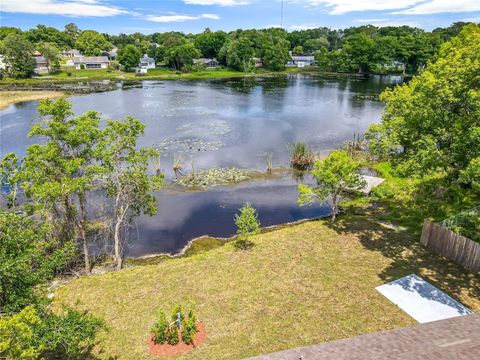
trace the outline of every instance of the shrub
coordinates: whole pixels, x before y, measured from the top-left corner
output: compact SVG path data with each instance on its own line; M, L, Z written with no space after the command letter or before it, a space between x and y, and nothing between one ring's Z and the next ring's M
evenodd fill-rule
M240 210L240 213L235 215L235 223L237 227L237 233L239 237L235 244L235 248L242 250L248 250L253 247L253 243L249 239L250 237L255 235L260 232L260 223L258 219L258 215L256 209L252 207L250 203L246 203Z
M166 340L168 344L173 345L177 345L179 342L178 330L176 324L173 324L167 328L166 335Z
M167 319L164 312L162 310L159 314L157 322L154 325L151 330L153 334L153 339L156 344L164 344L166 341L166 332L168 328L168 324Z
M310 169L315 161L315 154L308 145L302 142L296 142L291 144L289 149L290 153L291 166L296 169L301 170L306 170Z
M182 332L182 339L184 343L189 344L193 343L194 338L196 333L198 332L198 328L196 322L196 318L194 314L192 309L190 309L187 320L184 321Z

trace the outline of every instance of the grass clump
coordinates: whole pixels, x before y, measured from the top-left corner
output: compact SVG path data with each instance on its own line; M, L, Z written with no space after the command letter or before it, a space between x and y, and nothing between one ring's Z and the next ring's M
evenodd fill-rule
M290 158L292 168L299 170L307 170L311 168L315 161L315 155L311 148L305 143L301 142L295 142L289 146Z

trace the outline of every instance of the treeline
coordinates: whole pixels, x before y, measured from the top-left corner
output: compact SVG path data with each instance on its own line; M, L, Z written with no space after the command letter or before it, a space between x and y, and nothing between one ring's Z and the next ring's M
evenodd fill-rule
M0 53L4 55L8 68L7 75L16 78L30 77L33 73L34 63L30 56L35 49L45 57L49 70L56 71L60 70L60 51L76 48L85 56L97 56L105 53L115 47L118 47L118 62L112 62L113 67L118 67L119 63L126 70L130 70L138 64L141 54L146 54L155 59L156 63L167 65L176 70L180 70L186 67L192 70L201 70L193 67L193 59L201 57L215 58L223 65L239 71L252 71L260 59L263 66L272 70L283 70L290 57L289 51L297 55L313 55L320 70L336 72L372 72L376 73L401 72L415 73L433 59L442 43L457 35L467 23L459 22L445 28L438 28L430 32L407 26L381 28L369 25L338 30L326 28L287 32L281 28L256 30L237 30L230 32L206 30L199 34L186 34L179 32L155 33L148 35L139 33L114 35L104 34L91 30L81 30L73 23L67 24L63 31L42 25L26 31L10 27L0 27Z

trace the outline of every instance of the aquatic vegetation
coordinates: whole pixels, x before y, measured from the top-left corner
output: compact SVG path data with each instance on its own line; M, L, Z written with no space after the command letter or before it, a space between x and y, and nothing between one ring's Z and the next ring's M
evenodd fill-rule
M224 135L231 131L231 128L226 121L222 120L208 120L210 121L196 122L192 122L180 125L175 129L180 132L186 135L194 134L198 136L200 134L211 135L215 135L219 136Z
M270 152L265 155L265 159L267 167L267 174L271 174L272 173L273 165L273 154Z
M315 154L310 147L306 144L302 142L294 142L289 146L291 166L295 169L300 170L306 170L312 167L315 160Z
M180 154L174 154L173 165L173 170L175 174L176 178L177 177L182 174L183 163L184 159L183 160L183 156L180 152Z
M176 180L175 180L179 185L187 187L213 187L246 180L250 178L247 171L231 167L233 168L213 168L205 170L194 171Z
M155 149L163 153L175 152L182 153L194 153L199 152L214 151L219 149L224 146L223 142L219 141L211 141L199 138L177 138L175 139L166 139L159 143L152 145Z

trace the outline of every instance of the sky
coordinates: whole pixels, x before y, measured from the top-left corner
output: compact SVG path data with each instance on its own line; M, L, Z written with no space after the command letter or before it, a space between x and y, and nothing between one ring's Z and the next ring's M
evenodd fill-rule
M73 22L82 29L91 29L110 34L141 32L147 34L156 32L175 31L198 33L205 29L230 31L237 29L277 27L281 25L288 31L299 30L324 26L335 29L368 24L383 26L409 25L429 30L439 27L445 27L456 21L467 21L480 22L480 0L283 0L283 18L282 15L282 0L94 0L0 0L0 25L28 29L40 24L55 27L62 30L65 24Z

